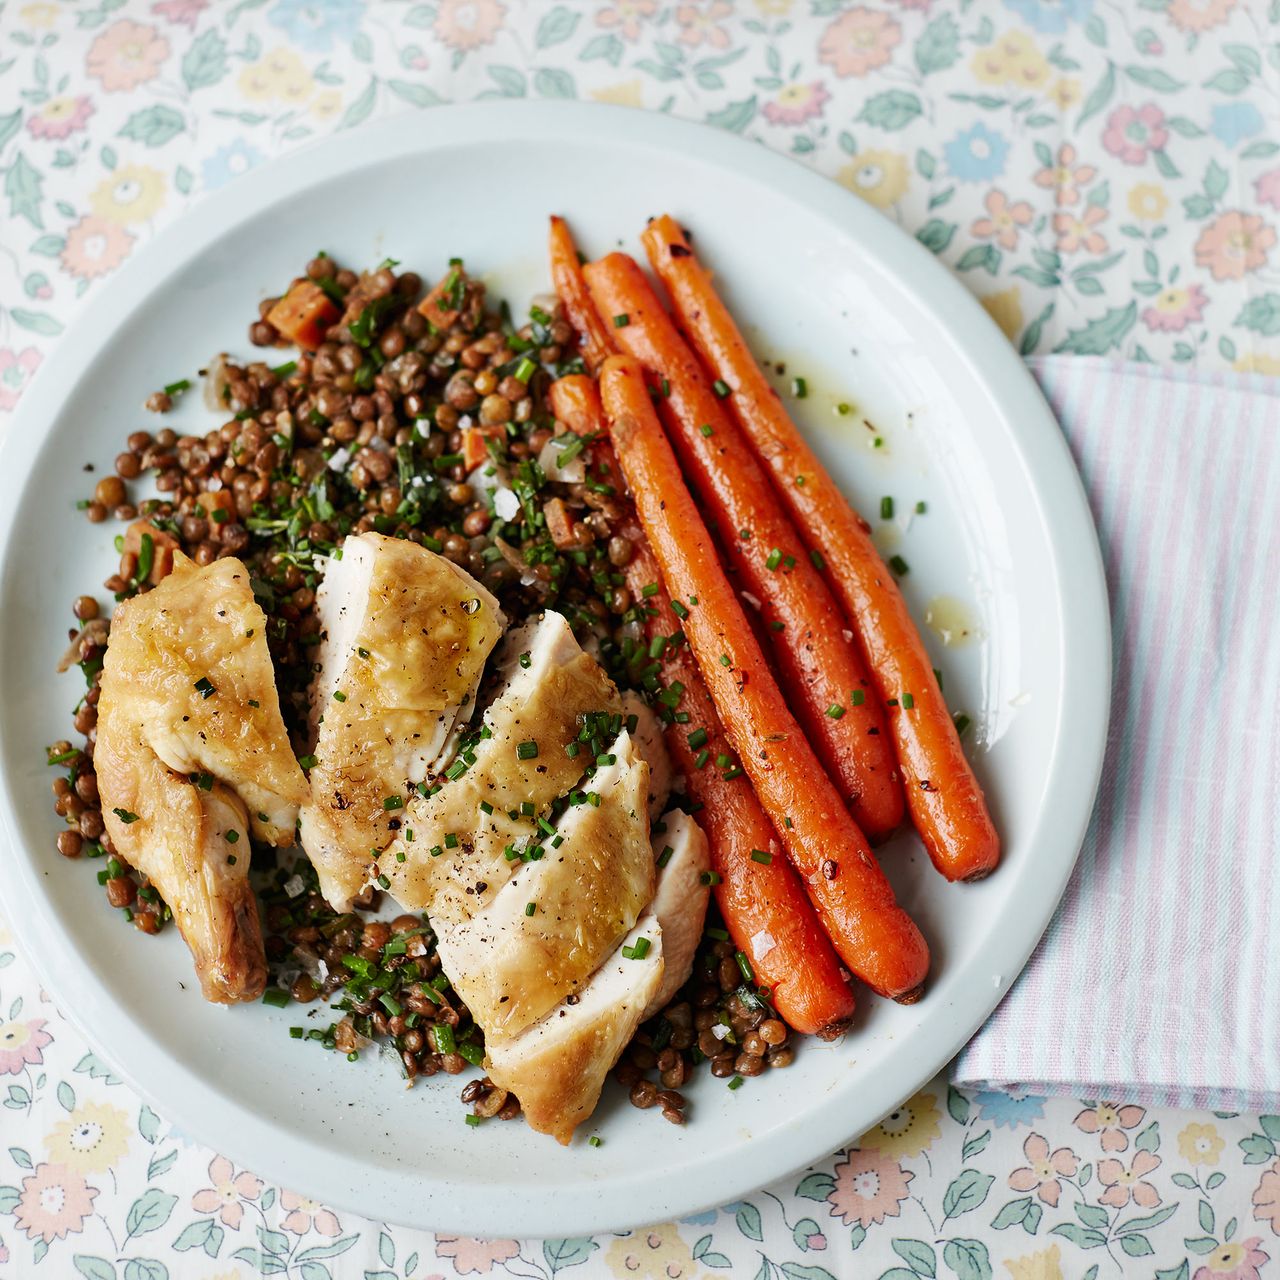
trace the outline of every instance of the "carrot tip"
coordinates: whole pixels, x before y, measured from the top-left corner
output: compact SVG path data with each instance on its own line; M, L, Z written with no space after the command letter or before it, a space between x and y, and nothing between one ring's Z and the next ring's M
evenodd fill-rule
M903 994L893 997L895 1002L904 1005L912 1005L918 1002L924 994L924 984L922 983L914 988Z
M835 1021L821 1028L814 1033L818 1039L828 1042L835 1041L847 1032L852 1020L847 1018Z

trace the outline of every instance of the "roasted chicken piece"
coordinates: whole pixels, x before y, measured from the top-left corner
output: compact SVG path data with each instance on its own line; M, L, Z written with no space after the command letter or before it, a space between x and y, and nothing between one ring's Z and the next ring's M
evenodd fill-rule
M634 1034L664 980L663 932L655 917L647 913L571 1001L563 1001L518 1036L502 1040L487 1040L485 1066L492 1082L518 1096L527 1122L537 1132L549 1134L562 1144L568 1144L576 1128L592 1114L598 1102L605 1078Z
M710 891L710 859L707 838L692 817L680 810L672 810L663 817L652 843L657 869L656 889L647 911L658 919L663 935L665 970L661 985L643 1016L646 1020L667 1005L690 975L698 945L702 938Z
M299 807L307 795L306 781L292 751L282 719L266 639L266 618L252 596L248 569L236 558L223 558L202 569L177 552L172 573L152 590L122 603L113 618L101 682L94 760L107 832L119 855L156 884L192 953L205 998L222 1004L255 999L265 990L266 962L256 903L248 882L249 836L274 845L291 844Z
M673 769L664 741L662 724L650 706L632 689L622 694L622 713L638 752L649 766L648 809L651 821L656 821L665 809L671 792Z
M464 569L412 542L370 532L344 540L341 558L331 558L317 595L317 609L323 625L317 674L311 698L315 762L310 772L311 798L302 811L300 840L317 871L322 892L333 907L345 911L369 879L371 864L401 829L410 788L430 777L454 747L460 729L470 718L485 662L501 636L505 621L495 598Z
M618 693L599 664L580 648L564 616L548 610L540 619L509 632L500 651L497 693L486 710L475 742L470 740L434 795L411 798L399 838L379 861L379 870L390 880L390 893L405 909L429 911L438 925L460 924L485 907L508 880L519 863L506 856L506 848L531 844L554 801L568 793L592 761L588 745L577 741L586 717L622 719Z
M484 909L463 924L437 928L441 964L490 1041L515 1036L586 982L625 936L653 895L655 871L646 808L648 767L639 757L625 731L608 749L613 762L600 768L556 826L540 835L512 875Z

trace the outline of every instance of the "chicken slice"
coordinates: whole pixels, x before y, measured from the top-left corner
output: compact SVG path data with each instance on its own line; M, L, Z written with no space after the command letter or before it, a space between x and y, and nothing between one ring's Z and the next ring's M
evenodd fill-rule
M316 598L323 629L311 706L315 738L310 800L302 810L301 843L317 870L322 893L336 909L346 910L368 880L372 860L393 839L403 820L401 809L409 788L430 776L451 749L460 725L469 720L484 665L502 633L504 619L495 598L465 570L413 542L367 533L344 540L341 558L331 559Z
M486 1036L498 1041L519 1033L583 984L625 936L653 895L655 874L646 807L648 769L625 731L609 749L614 762L600 768L587 785L598 803L585 802L567 809L553 836L542 836L542 854L535 860L516 862L514 873L485 909L463 924L437 928L440 962Z
M256 903L246 878L250 859L249 835L276 846L292 843L298 808L307 795L306 781L292 751L282 719L266 639L266 618L252 596L249 572L239 560L229 557L200 568L177 552L172 572L154 589L121 604L113 619L101 683L94 762L107 832L119 855L155 883L190 949L205 997L220 1004L257 998L266 986L266 962Z
M702 937L710 892L710 859L707 838L693 818L679 810L671 810L662 821L666 828L653 836L653 852L658 864L656 888L649 910L660 922L664 940L665 970L662 984L644 1013L644 1019L651 1017L667 1005L690 975L697 949Z
M649 785L648 808L651 821L656 821L665 809L671 792L673 769L664 741L663 727L656 714L638 693L629 689L622 696L623 714L629 726L634 715L634 726L630 731L641 756L649 766Z
M606 1076L634 1034L664 977L663 933L656 917L647 913L579 992L561 1003L519 1035L500 1041L488 1041L485 1067L492 1082L518 1096L527 1122L537 1132L548 1134L567 1146L575 1129L595 1111ZM642 937L648 943L642 956L635 955L637 944Z
M530 843L553 802L575 786L590 758L586 749L565 750L577 738L584 716L621 713L618 692L597 662L582 651L563 615L548 610L541 618L509 633L500 652L500 689L483 715L482 737L460 758L466 770L430 796L413 798L404 819L404 832L380 862L380 870L390 881L390 894L407 910L428 910L439 923L460 923L480 911L509 879L516 865L503 852L509 845Z

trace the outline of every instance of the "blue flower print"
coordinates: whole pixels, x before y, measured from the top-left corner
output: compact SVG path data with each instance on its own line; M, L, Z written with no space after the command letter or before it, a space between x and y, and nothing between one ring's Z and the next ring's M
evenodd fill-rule
M310 52L329 53L336 42L342 44L350 41L358 32L362 16L362 6L358 0L280 0L268 15L269 22L286 33L292 46Z
M1092 13L1093 0L1004 0L1005 7L1019 15L1030 27L1039 32L1049 34L1063 34L1071 22L1085 22Z
M241 138L215 152L203 162L203 177L205 190L213 190L226 184L263 161L263 156L258 150Z
M962 182L979 182L991 180L1004 172L1009 150L1008 141L979 122L959 134L943 148L951 174Z
M1229 148L1234 148L1238 143L1263 131L1264 120L1257 106L1251 102L1234 102L1215 105L1212 110L1210 129L1211 134Z
M978 1106L981 1118L997 1128L1004 1126L1012 1130L1024 1125L1029 1126L1043 1118L1045 1097L1037 1095L1020 1095L1003 1091L984 1091L976 1094L974 1100Z

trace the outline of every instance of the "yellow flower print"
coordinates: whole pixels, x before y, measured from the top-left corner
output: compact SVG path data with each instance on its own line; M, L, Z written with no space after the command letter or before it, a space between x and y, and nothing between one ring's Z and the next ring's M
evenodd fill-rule
M1280 357L1255 352L1239 357L1233 364L1233 369L1238 372L1259 374L1280 377Z
M984 296L980 300L981 304L1010 341L1014 342L1023 325L1023 317L1019 286L1014 286L1009 289Z
M1005 1260L1004 1265L1009 1272L1012 1280L1064 1280L1061 1264L1060 1246L1056 1244L1047 1249L1017 1258Z
M1135 186L1130 190L1127 203L1130 211L1138 220L1156 222L1162 219L1168 207L1169 199L1161 186L1150 183L1142 183Z
M787 15L793 7L794 0L754 0L757 11L763 16L783 17Z
M335 89L325 89L318 93L312 100L309 107L311 115L319 121L327 121L335 118L342 109L343 101L340 92Z
M1194 1164L1203 1165L1217 1165L1225 1143L1213 1124L1190 1123L1177 1135L1178 1147L1183 1158Z
M94 213L109 221L124 225L139 223L151 218L164 204L166 193L166 180L160 172L149 167L133 165L118 169L109 175L91 194L90 201Z
M879 150L870 150L856 154L836 175L838 182L880 209L888 208L904 194L909 180L909 170L906 157L899 153Z
M56 1125L45 1138L49 1162L68 1166L82 1173L102 1173L112 1167L126 1152L130 1133L128 1118L124 1110L108 1105L85 1103Z
M621 1280L690 1280L703 1274L693 1260L690 1247L681 1237L675 1224L666 1224L636 1231L614 1241L605 1256L605 1262L613 1275Z
M641 79L637 78L591 91L591 97L597 101L638 108L644 105Z
M1011 84L1025 88L1037 88L1047 83L1051 74L1050 65L1033 41L1023 31L1009 30L992 44L976 52L971 62L971 68L976 78L983 83L991 85Z
M1070 77L1059 77L1046 91L1046 95L1052 103L1064 112L1068 110L1081 100L1082 92L1082 86L1079 79Z
M55 23L60 9L57 4L40 2L28 4L19 10L19 15L28 27L46 29L52 27Z
M873 1149L884 1155L898 1160L915 1157L926 1151L940 1135L940 1118L934 1093L920 1092L904 1103L860 1139L859 1148Z
M295 52L286 48L275 48L258 61L248 65L243 69L238 80L239 88L246 98L256 102L280 101L295 104L305 101L314 90L314 81L306 66Z

